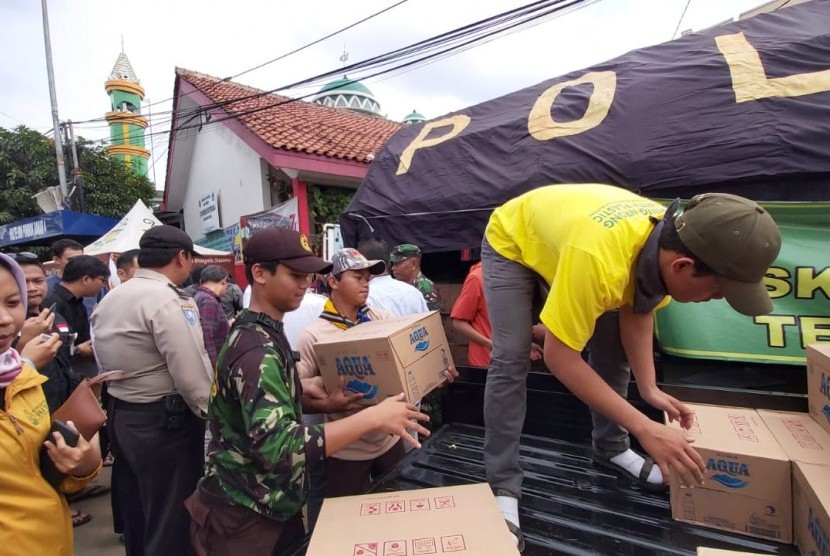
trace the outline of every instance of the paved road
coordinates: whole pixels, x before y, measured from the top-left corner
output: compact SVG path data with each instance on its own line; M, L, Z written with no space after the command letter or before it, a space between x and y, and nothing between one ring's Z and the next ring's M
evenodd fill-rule
M73 504L74 507L92 515L93 519L86 524L74 529L74 548L76 556L123 556L125 552L124 546L113 531L112 518L109 493ZM110 485L111 468L105 467L93 484Z

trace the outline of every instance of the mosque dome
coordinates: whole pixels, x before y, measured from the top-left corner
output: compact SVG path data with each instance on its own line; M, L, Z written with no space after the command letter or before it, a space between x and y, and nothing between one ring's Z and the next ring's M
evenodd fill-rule
M345 76L330 82L323 86L314 98L314 102L323 105L338 108L343 108L373 115L380 115L380 105L369 89L358 81L351 80Z
M414 110L404 118L403 123L406 124L413 124L420 123L426 121L425 116Z

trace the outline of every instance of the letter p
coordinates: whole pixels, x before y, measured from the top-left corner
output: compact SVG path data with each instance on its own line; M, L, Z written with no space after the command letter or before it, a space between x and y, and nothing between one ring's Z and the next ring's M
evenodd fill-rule
M400 156L399 164L396 175L401 175L408 172L411 166L413 157L417 150L436 146L459 135L471 122L471 118L466 115L456 115L443 119L425 124L418 135L403 151ZM449 130L443 134L434 137L428 138L429 135L434 129L451 126Z

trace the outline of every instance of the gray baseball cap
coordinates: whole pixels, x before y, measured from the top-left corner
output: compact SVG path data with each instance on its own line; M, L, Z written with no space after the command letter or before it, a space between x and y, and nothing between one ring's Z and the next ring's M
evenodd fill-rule
M359 270L368 269L371 275L377 275L383 273L386 267L384 261L378 260L369 260L361 253L357 249L349 248L345 248L335 252L332 256L332 262L333 266L331 274L336 276L347 270Z

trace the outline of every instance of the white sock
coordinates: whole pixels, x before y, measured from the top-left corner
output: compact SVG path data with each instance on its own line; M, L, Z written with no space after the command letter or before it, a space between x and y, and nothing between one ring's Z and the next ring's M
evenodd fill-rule
M504 518L519 527L520 525L518 511L518 499L510 496L495 496L497 504L502 513ZM510 534L514 542L518 547L518 539L512 532Z
M627 471L638 478L644 462L644 458L629 448L628 450L611 458L610 461L625 468ZM662 484L663 480L662 473L656 464L650 472L646 482L653 484Z

